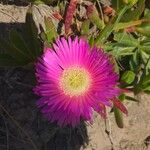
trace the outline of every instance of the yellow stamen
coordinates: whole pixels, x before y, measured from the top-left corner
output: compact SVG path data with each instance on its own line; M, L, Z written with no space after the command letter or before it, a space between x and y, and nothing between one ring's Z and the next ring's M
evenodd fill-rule
M62 74L60 81L60 85L65 94L70 96L70 97L74 96L78 96L84 94L89 88L91 81L90 76L87 70L83 69L84 68L74 67L70 67L72 68L65 69Z

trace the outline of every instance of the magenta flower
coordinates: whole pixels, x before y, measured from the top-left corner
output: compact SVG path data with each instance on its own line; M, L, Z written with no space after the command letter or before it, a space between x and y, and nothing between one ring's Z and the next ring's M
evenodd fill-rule
M81 119L91 122L93 110L99 113L104 117L106 116L105 110L105 106L111 106L117 104L116 106L120 109L126 112L125 108L120 102L116 100L116 96L118 96L119 92L118 88L116 87L118 78L118 75L114 71L114 67L109 60L109 56L102 51L102 50L95 47L91 48L85 40L76 38L73 40L69 37L67 41L65 38L59 38L53 46L53 48L46 48L43 55L39 60L36 65L36 75L38 84L34 90L37 95L41 96L41 97L37 104L41 109L42 113L47 117L50 122L57 122L61 126L70 125L74 126L78 124Z

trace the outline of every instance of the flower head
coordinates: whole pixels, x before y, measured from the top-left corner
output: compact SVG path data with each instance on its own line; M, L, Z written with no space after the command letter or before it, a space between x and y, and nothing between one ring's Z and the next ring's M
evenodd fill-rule
M85 40L76 38L73 40L69 37L67 41L65 38L60 38L55 41L57 42L53 44L53 48L46 48L42 57L38 61L36 65L36 75L38 83L34 90L41 97L36 104L40 107L43 114L47 117L49 121L53 122L57 122L60 126L69 125L74 126L79 123L81 119L88 121L92 119L93 109L105 117L105 106L111 106L114 104L115 98L119 93L117 86L118 75L114 72L114 68L113 64L109 61L109 56L102 51L102 50L95 47L91 48ZM123 108L122 106L118 108ZM118 105L122 105L121 103Z

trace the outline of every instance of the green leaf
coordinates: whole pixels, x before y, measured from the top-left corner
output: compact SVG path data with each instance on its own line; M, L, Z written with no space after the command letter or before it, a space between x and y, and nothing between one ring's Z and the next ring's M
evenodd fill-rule
M150 37L150 21L149 23L145 22L146 23L142 23L141 26L137 27L136 26L136 31L145 36Z
M37 28L33 19L32 11L32 7L33 6L29 7L26 15L26 31L24 35L26 40L27 45L31 52L33 57L36 59L42 52L42 47L40 41L38 37L38 32Z
M14 60L10 55L6 54L0 54L0 67L15 67L19 65L17 64L19 63L15 62L15 58Z
M134 89L135 93L136 94L137 94L143 91L144 92L150 92L150 83L142 85L144 84L141 83L137 85L136 85Z
M115 46L113 49L112 53L116 58L122 56L133 55L134 53L133 52L135 48L136 47L120 47L122 46L118 47L120 46Z
M123 128L124 124L123 126L123 117L122 112L117 108L115 107L113 108L116 122L119 128Z
M131 58L130 62L129 63L132 71L137 72L137 71L140 66L140 55L138 51L135 51Z
M18 49L19 53L21 53L21 54L25 56L23 57L27 57L25 58L32 60L31 53L26 44L23 38L22 37L17 31L13 30L10 32L10 40L13 46L17 49Z
M125 96L125 99L131 101L138 102L140 101L134 98L129 96Z
M125 71L122 76L121 79L121 81L123 81L128 84L130 84L134 81L135 77L135 76L134 72L130 71Z
M139 26L136 28L136 31L142 34L143 35L150 37L150 9L148 9L146 8L144 12L143 23Z
M89 33L89 29L90 21L88 20L84 20L86 21L83 21L81 28L81 34L84 35L88 35Z
M134 5L139 1L137 0L123 0L124 3L129 4L133 6Z
M150 85L148 84L147 84L143 86L143 91L146 92L150 91Z
M143 38L140 43L142 44L140 45L146 46L150 46L150 38L146 37L141 37Z
M144 51L141 50L140 52L141 56L141 60L145 63L146 63L148 58L149 58L149 54Z
M124 17L122 17L121 22L127 22L131 21L138 20L142 13L143 13L145 6L145 0L138 0L138 2L136 7L133 11L133 9L129 9L124 15Z
M9 42L9 43L2 39L0 39L0 46L3 50L4 48L5 53L7 53L8 54L18 62L23 63L28 63L29 61L29 59L19 50L21 49L17 49L13 44Z
M36 4L34 5L45 4L49 4L57 0L28 0L26 1Z
M148 46L141 46L140 49L142 50L149 55L150 55L150 45Z
M41 0L28 0L28 2L35 3L33 4L37 5L45 3Z
M144 18L146 19L150 19L150 9L146 8L145 7L144 14Z
M137 47L139 43L137 39L135 39L132 35L125 32L118 32L120 33L115 33L114 36L114 40L118 42L120 44L125 45L123 46L128 46Z
M113 50L114 48L114 46L112 42L108 42L104 44L102 48L106 51L108 52Z
M94 45L94 37L92 35L89 40L89 43L92 48Z
M59 35L57 33L54 25L51 18L49 16L48 18L44 18L45 20L46 31L45 34L46 34L48 43L52 43L54 39L57 39L55 38Z
M143 83L144 84L148 84L149 83L150 85L150 74L149 74L147 75L143 78L142 84Z
M125 94L124 93L120 95L118 96L120 97L118 97L120 101L123 101L125 98Z
M114 29L114 30L119 31L117 30L123 29L134 26L140 25L142 22L142 20L138 20L134 21L126 22L121 22L117 24L116 25Z
M124 4L123 0L111 0L112 4L112 7L116 10L118 11L119 10L123 7L124 7L125 3Z
M93 5L92 5L88 7L93 7L92 10L88 15L89 20L95 25L96 25L99 30L103 29L105 25L103 20L99 17L99 14L96 7Z
M121 19L126 11L131 7L130 5L126 5L120 10L119 11L117 14L118 15L114 17L111 22L108 23L100 33L97 37L95 41L95 44L100 45L100 46L103 45L104 41L105 42L112 32L117 24L118 24Z
M139 91L137 92L142 91L144 91L142 90L146 87L148 87L146 86L150 84L150 70L149 69L150 65L149 67L150 59L150 55L148 59L147 60L147 61L144 65L144 71L143 69L142 73L140 77L140 81L139 79L138 85L137 83L134 88L135 88L135 91Z

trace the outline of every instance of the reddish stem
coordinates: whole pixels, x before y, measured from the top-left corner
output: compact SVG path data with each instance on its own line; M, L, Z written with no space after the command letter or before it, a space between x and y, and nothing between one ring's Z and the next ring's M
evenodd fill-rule
M88 17L92 14L95 8L93 4L92 4L88 6L87 9L86 13Z
M68 6L65 20L65 30L66 36L70 31L71 30L70 27L72 23L74 13L76 9L77 1L78 0L70 0L69 6Z

